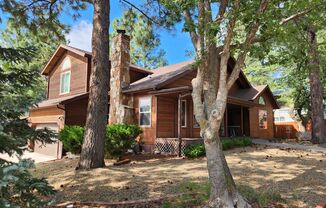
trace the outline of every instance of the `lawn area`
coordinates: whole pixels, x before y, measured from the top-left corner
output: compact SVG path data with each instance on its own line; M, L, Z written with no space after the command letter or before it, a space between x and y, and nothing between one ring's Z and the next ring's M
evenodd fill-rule
M91 171L75 171L77 159L66 159L50 162L37 164L36 169L32 170L33 174L40 177L46 177L53 186L58 190L57 198L58 202L69 201L103 201L107 202L128 200L143 199L178 193L186 191L182 187L192 182L205 184L207 181L206 158L198 159L165 158L137 160L125 165L119 166L113 166L111 161L107 161L107 167L98 169ZM275 148L267 148L263 146L255 146L226 151L226 158L231 170L237 184L247 185L259 191L272 189L280 193L290 207L313 207L325 198L326 188L326 155L321 153L315 153L296 150L283 150Z

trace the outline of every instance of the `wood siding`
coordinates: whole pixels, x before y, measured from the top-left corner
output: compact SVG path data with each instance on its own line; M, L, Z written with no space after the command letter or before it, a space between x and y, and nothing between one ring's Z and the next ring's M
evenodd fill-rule
M87 90L87 73L88 69L87 62L87 58L79 56L75 54L68 51L59 61L51 72L48 79L48 99L51 99L65 96L69 96L86 92ZM63 72L71 70L70 81L70 92L65 94L60 95L60 74ZM66 57L69 57L71 61L71 68L63 71L61 70L62 68L63 62Z
M143 131L143 132L141 135L142 141L146 144L148 144L153 145L155 141L156 136L157 122L156 124L157 119L157 115L156 110L157 110L156 105L156 97L151 95L145 95L147 94L143 95L135 95L134 98L134 107L135 111L136 119L137 124L139 124L139 98L142 97L151 96L151 123L150 127L141 127Z
M29 112L29 116L28 120L33 128L36 124L55 123L59 125L59 127L60 129L63 125L64 110L58 108L55 106L51 107L38 109L34 109Z
M69 103L65 105L65 124L68 125L76 125L84 127L86 123L87 106L88 102L88 97L81 99L74 102Z
M274 116L273 107L271 103L267 94L263 92L261 96L263 96L265 100L265 106L257 107L253 107L249 109L250 125L250 135L251 137L262 138L273 138L274 136ZM263 129L259 127L259 110L266 110L267 112L267 129ZM258 96L254 102L258 103L259 98Z

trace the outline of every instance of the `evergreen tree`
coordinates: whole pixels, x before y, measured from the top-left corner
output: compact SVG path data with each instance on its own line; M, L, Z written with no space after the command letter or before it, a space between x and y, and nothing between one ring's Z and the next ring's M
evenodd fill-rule
M159 49L160 44L160 40L158 34L154 30L154 26L152 22L142 14L138 13L131 9L124 12L122 17L116 19L112 21L113 32L110 37L116 36L116 29L124 29L131 39L130 45L130 49L131 63L145 68L152 69L167 65L167 61L165 57L165 52L163 49Z

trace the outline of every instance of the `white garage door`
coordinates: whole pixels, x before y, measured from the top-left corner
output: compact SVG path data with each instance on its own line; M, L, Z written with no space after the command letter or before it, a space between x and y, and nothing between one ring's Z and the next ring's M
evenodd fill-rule
M35 152L42 154L48 155L61 159L62 155L62 144L58 139L56 142L49 144L43 144L40 142L35 142L34 151ZM54 124L51 123L47 124L37 124L36 129L42 129L46 127L49 129L54 131L57 132L59 131L59 128L57 124L53 123Z

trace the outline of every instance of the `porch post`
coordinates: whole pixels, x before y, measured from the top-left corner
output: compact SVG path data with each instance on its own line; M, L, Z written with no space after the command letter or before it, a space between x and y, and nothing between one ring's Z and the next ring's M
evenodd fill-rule
M245 135L244 134L243 125L244 127L243 120L243 107L241 106L240 120L241 120L240 126L241 128L241 136Z
M225 122L225 137L228 137L228 106L226 103L225 116L225 120L224 118Z
M182 141L181 136L181 96L179 93L178 98L178 156L181 157L181 145Z

